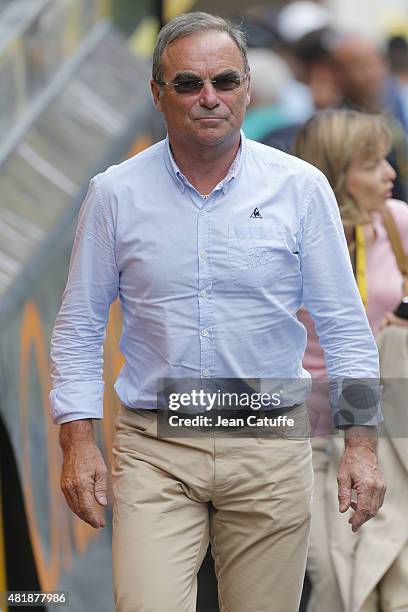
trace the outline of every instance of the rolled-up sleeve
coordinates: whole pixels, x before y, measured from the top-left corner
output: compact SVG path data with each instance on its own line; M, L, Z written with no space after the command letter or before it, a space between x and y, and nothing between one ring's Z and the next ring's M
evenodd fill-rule
M110 305L118 296L119 278L115 255L114 222L105 205L98 179L96 176L91 182L80 211L74 244L71 257L67 284L63 295L61 307L55 323L51 343L51 367L52 389L50 394L51 416L54 423L59 424L70 421L87 418L103 418L103 346Z
M354 277L338 207L335 197L325 177L319 173L306 198L301 223L300 257L303 282L303 303L313 317L320 342L325 354L325 359L330 385L330 401L335 427L354 424L365 425L375 425L383 420L380 407L380 394L378 352Z

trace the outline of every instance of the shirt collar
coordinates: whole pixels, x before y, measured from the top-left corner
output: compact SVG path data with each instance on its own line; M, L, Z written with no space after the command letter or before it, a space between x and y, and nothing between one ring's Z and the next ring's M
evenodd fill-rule
M232 179L236 178L240 170L246 151L246 140L243 130L240 131L241 138L240 145L235 158L228 171L227 174L214 189L222 189L224 194L225 194ZM191 185L187 178L183 175L174 158L170 146L168 133L165 140L165 160L166 166L170 173L176 181L176 183L183 194L187 185Z

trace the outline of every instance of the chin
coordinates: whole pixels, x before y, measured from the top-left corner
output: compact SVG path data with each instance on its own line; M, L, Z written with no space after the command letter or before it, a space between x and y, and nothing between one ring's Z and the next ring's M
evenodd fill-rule
M229 127L223 126L219 126L217 127L209 127L204 129L198 130L195 134L195 141L204 144L219 144L228 140L234 137L237 132Z
M215 145L219 144L223 142L228 138L229 134L227 133L218 131L214 129L215 130L207 130L205 133L201 132L195 135L195 141L200 144L205 145Z

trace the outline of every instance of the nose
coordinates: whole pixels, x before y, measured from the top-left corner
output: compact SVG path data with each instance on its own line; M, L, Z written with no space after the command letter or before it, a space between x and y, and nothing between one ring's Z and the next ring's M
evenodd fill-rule
M384 158L383 162L384 174L384 175L387 181L388 180L394 181L396 177L396 172L395 170L388 161Z
M201 90L199 100L200 106L207 108L214 108L220 104L218 98L217 93L212 83L208 81L205 81L203 86Z

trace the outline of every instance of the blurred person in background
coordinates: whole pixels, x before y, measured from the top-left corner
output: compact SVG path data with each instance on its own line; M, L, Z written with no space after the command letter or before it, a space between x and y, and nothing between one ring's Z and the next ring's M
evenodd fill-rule
M338 37L336 46L333 50L333 55L337 71L337 78L341 92L343 106L366 112L379 113L382 109L382 99L387 71L384 59L375 44L358 34L345 34Z
M308 89L312 110L309 115L319 109L337 105L340 99L340 91L336 79L334 62L331 51L331 47L336 36L331 24L329 11L324 7L314 2L305 0L293 2L283 7L277 14L275 21L276 37L279 42L277 47L282 56L292 68L295 78ZM299 127L307 117L302 117L288 126L270 130L263 139L263 143L284 151L289 151Z
M273 18L269 18L269 29L275 29L275 37L280 44L275 43L282 56L289 64L294 72L295 77L309 88L315 111L331 107L345 107L367 112L385 112L392 131L392 145L388 158L397 174L393 189L393 196L406 202L408 195L408 150L403 118L402 103L398 95L396 100L395 89L389 77L384 57L374 43L359 34L339 32L333 26L330 13L326 7L309 0L299 0L282 7ZM263 143L284 151L289 151L302 121L290 125L270 130L262 139Z
M268 49L257 48L248 50L248 61L251 68L251 101L246 113L243 129L247 137L254 140L261 141L266 134L272 130L279 129L307 119L313 113L313 107L308 88L295 80L289 65L276 53Z
M406 133L408 134L408 43L406 38L402 36L395 36L390 38L387 45L389 66L391 71L389 88L390 94L389 105L396 116L404 127Z
M296 77L310 88L315 110L325 108L336 105L340 94L334 73L333 60L331 50L336 34L331 22L331 16L329 10L320 4L309 0L301 0L289 3L277 13L276 26L283 53L294 70Z
M323 28L305 35L292 46L292 52L297 59L301 67L302 81L306 83L310 90L314 105L315 111L337 105L341 97L341 91L338 83L335 64L331 50L337 38L338 34L332 28Z
M338 83L341 95L339 106L370 113L385 112L392 134L392 145L388 156L388 160L396 171L393 192L394 197L406 201L408 196L408 158L407 137L398 117L393 114L395 109L387 105L389 99L387 69L384 56L373 42L358 34L351 33L339 36L333 50L333 57L335 64Z
M327 177L335 193L339 205L353 268L373 334L377 336L386 323L396 327L397 338L389 357L393 363L381 360L382 376L408 376L408 322L393 315L404 293L402 276L386 225L386 219L391 214L402 240L404 250L408 255L408 208L405 203L391 199L392 188L395 172L386 159L391 141L391 133L383 118L351 110L325 110L315 115L299 131L293 149L294 154L318 167ZM312 592L307 611L312 612L388 612L408 609L408 449L405 439L396 451L392 440L379 439L379 459L388 481L387 502L377 516L365 525L356 539L350 537L337 511L337 495L330 479L338 468L341 446L339 439L321 437L312 439L315 478L311 536L307 569L312 585ZM312 319L303 308L297 315L308 331L308 342L303 364L316 380L326 378L324 358ZM327 418L327 397L318 390L308 401L315 434L330 434L330 424ZM401 424L407 420L407 406L405 397L402 404L392 408L401 410Z

